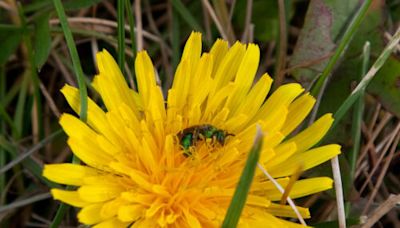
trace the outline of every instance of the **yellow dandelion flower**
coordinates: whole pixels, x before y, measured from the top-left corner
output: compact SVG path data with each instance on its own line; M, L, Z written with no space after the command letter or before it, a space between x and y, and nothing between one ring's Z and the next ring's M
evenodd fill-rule
M217 40L208 53L202 53L201 34L193 32L187 42L171 88L166 100L156 82L154 67L147 53L143 51L137 54L135 64L138 92L129 88L112 56L106 50L97 54L99 72L92 84L105 103L106 111L89 99L87 124L72 115L63 114L59 122L68 136L68 144L73 152L85 164L50 164L45 166L43 174L48 179L61 184L77 186L76 190L70 191L58 189L51 189L53 197L70 205L81 208L78 218L81 223L102 227L217 227L221 225L244 166L256 132L256 124L262 127L264 141L259 162L276 180L284 189L289 183L290 177L301 167L306 170L324 162L340 153L340 146L334 144L311 149L326 133L333 121L331 114L324 115L308 128L293 137L289 136L308 114L316 100L303 90L301 85L294 83L281 86L265 101L273 80L266 73L253 85L259 62L260 49L257 45L237 42L229 48L227 41ZM239 227L296 227L301 225L276 217L297 217L291 206L279 204L282 194L271 181L258 169L239 222ZM299 180L294 183L289 194L290 198L298 198L331 188L332 180L326 176ZM75 112L79 114L80 102L78 89L67 85L61 91ZM310 218L309 209L297 207L303 218Z

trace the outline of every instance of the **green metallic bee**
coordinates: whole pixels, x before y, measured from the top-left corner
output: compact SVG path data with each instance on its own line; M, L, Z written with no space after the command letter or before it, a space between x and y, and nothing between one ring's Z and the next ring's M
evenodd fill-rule
M178 136L180 143L184 151L184 155L187 157L191 155L192 153L190 150L191 147L197 143L197 141L211 139L213 143L214 142L218 142L220 145L224 145L225 141L228 136L235 136L232 134L227 132L227 131L219 129L213 126L208 124L203 124L205 125L197 125L184 129L180 132L179 132L177 136Z

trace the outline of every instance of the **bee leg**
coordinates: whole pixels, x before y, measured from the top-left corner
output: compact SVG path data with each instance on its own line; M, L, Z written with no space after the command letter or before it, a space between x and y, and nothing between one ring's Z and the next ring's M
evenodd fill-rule
M189 147L190 148L185 148L183 152L183 155L186 157L190 157L192 154L191 148Z
M216 135L213 135L212 138L212 146L216 145L215 144L216 141L217 143L217 139Z

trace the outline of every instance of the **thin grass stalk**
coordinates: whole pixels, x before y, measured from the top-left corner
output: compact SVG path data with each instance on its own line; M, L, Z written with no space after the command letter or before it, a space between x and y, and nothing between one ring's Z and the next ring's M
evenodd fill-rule
M144 35L142 19L141 4L141 0L135 0L134 3L135 14L136 32L136 39L137 43L136 45L137 51L142 51L143 49L144 40L143 39Z
M225 40L229 41L229 37L225 30L224 29L222 24L218 18L216 13L212 6L211 5L208 0L202 0L202 1L210 16L214 22L217 28L220 33L221 37Z
M20 207L30 205L38 201L39 201L51 198L51 194L49 193L41 193L36 195L35 195L25 199L19 200L16 201L4 206L0 206L0 213L2 213L6 212L10 210L14 210Z
M232 28L232 23L231 23L228 11L225 0L212 0L215 11L219 20L223 27L223 29L228 38L229 43L233 44L235 42L236 38Z
M399 144L400 138L400 121L398 121L394 131L394 136L395 136L388 155L386 160L382 165L381 171L378 176L375 184L371 193L368 198L368 200L366 204L363 209L362 214L363 215L367 214L378 192L382 185L382 183L385 177L390 165L393 160L394 155L397 150Z
M235 7L237 2L236 0L232 0L231 3L231 8L229 10L229 20L232 21L232 18L235 11Z
M73 71L73 64L65 57L61 55L58 55L54 50L54 52L57 56L62 64L66 66L69 70ZM92 92L96 92L96 91L92 85L90 80L88 76L84 74L84 78L86 85L87 90L91 91Z
M71 30L73 34L80 35L85 37L89 37L99 39L107 42L113 45L116 44L118 44L118 42L114 37L98 32L89 30L81 29L77 29L73 28ZM61 28L57 26L52 26L49 30L53 33L61 33L63 32L62 28Z
M273 183L278 190L279 191L281 192L283 198L285 194L285 189L276 181L260 163L257 163L258 168L260 169L267 178L267 179ZM297 216L300 222L303 226L307 226L307 225L304 220L294 202L291 198L290 196L286 196L285 201L287 201Z
M105 19L96 18L84 17L71 17L73 18L68 18L68 22L71 23L79 23L97 25L100 27L104 28L109 27L117 29L118 25L118 23L117 22ZM158 43L162 42L160 37L157 36L145 30L142 30L142 36L150 40ZM60 23L59 19L51 19L50 22L51 25L55 25L59 23ZM137 25L135 29L136 33L136 40L137 39L139 31L139 29ZM125 30L129 30L129 25L125 25ZM135 9L136 11L136 7L135 5ZM137 18L134 19L137 20ZM136 5L136 0L135 3Z
M250 31L252 14L253 4L253 0L248 0L246 6L246 13L244 23L244 27L241 39L243 43L244 42L251 42L249 38L250 38ZM232 20L231 15L229 18L230 22ZM234 7L233 5L232 8Z
M397 210L395 209L399 207L398 206L400 199L400 194L394 195L395 194L390 194L388 198L382 203L380 203L378 207L366 217L369 218L362 224L361 228L367 228L374 227L375 222L376 223L384 216L392 210Z
M124 76L125 74L125 32L124 28L125 22L125 14L124 12L125 0L118 0L117 3L117 15L118 15L117 19L118 27L117 25L118 35L118 64L121 71Z
M363 100L365 88L361 92L359 100L357 99L353 116L352 136L353 140L353 148L349 153L349 157L350 175L347 176L346 182L349 186L349 190L351 190L352 182L353 184L355 174L357 157L360 149L361 141L361 126L363 117L364 107L364 100ZM366 73L369 65L370 51L370 42L367 41L364 46L363 51L363 58L361 74L360 81ZM346 202L345 213L346 211L346 217L347 219L350 213L351 206L350 202Z
M331 163L334 180L335 191L336 197L336 201L338 217L339 228L346 228L346 220L344 204L343 187L340 169L339 160L338 156L335 156L335 157L331 159Z
M288 22L287 21L286 13L285 0L278 0L279 12L279 35L277 40L278 46L277 63L275 69L275 79L274 86L275 90L277 88L283 83L285 75L286 60L287 44L288 40L287 29Z
M172 62L173 70L176 71L181 55L180 57L181 50L180 52L180 29L179 24L180 26L180 20L177 14L177 10L175 8L173 9L172 10L172 35L171 39L172 49Z

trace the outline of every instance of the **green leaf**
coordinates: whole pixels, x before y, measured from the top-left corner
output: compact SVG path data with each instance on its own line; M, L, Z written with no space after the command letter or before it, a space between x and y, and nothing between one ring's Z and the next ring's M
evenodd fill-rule
M118 11L117 12L118 18L117 16L118 30L118 64L121 71L124 76L125 74L125 31L124 27L125 23L125 12L124 8L125 4L125 0L119 0L117 1L117 5Z
M247 197L255 172L256 167L260 154L262 147L263 140L261 130L257 128L257 132L253 146L251 149L247 160L238 184L229 207L222 226L224 228L236 227L245 204Z
M330 55L334 50L340 33L348 24L348 19L351 19L354 12L357 7L358 0L314 0L310 2L306 15L305 21L296 44L295 49L289 64L290 67L308 63L317 62L307 67L296 69L293 73L294 77L304 83L310 83L326 66Z
M8 58L15 52L21 41L22 37L23 29L18 27L12 26L0 26L0 65L1 65L7 62Z
M37 18L35 22L35 28L34 35L35 33L34 42L34 63L36 67L40 70L48 58L51 48L51 38L49 22L50 18L50 13L46 13Z

